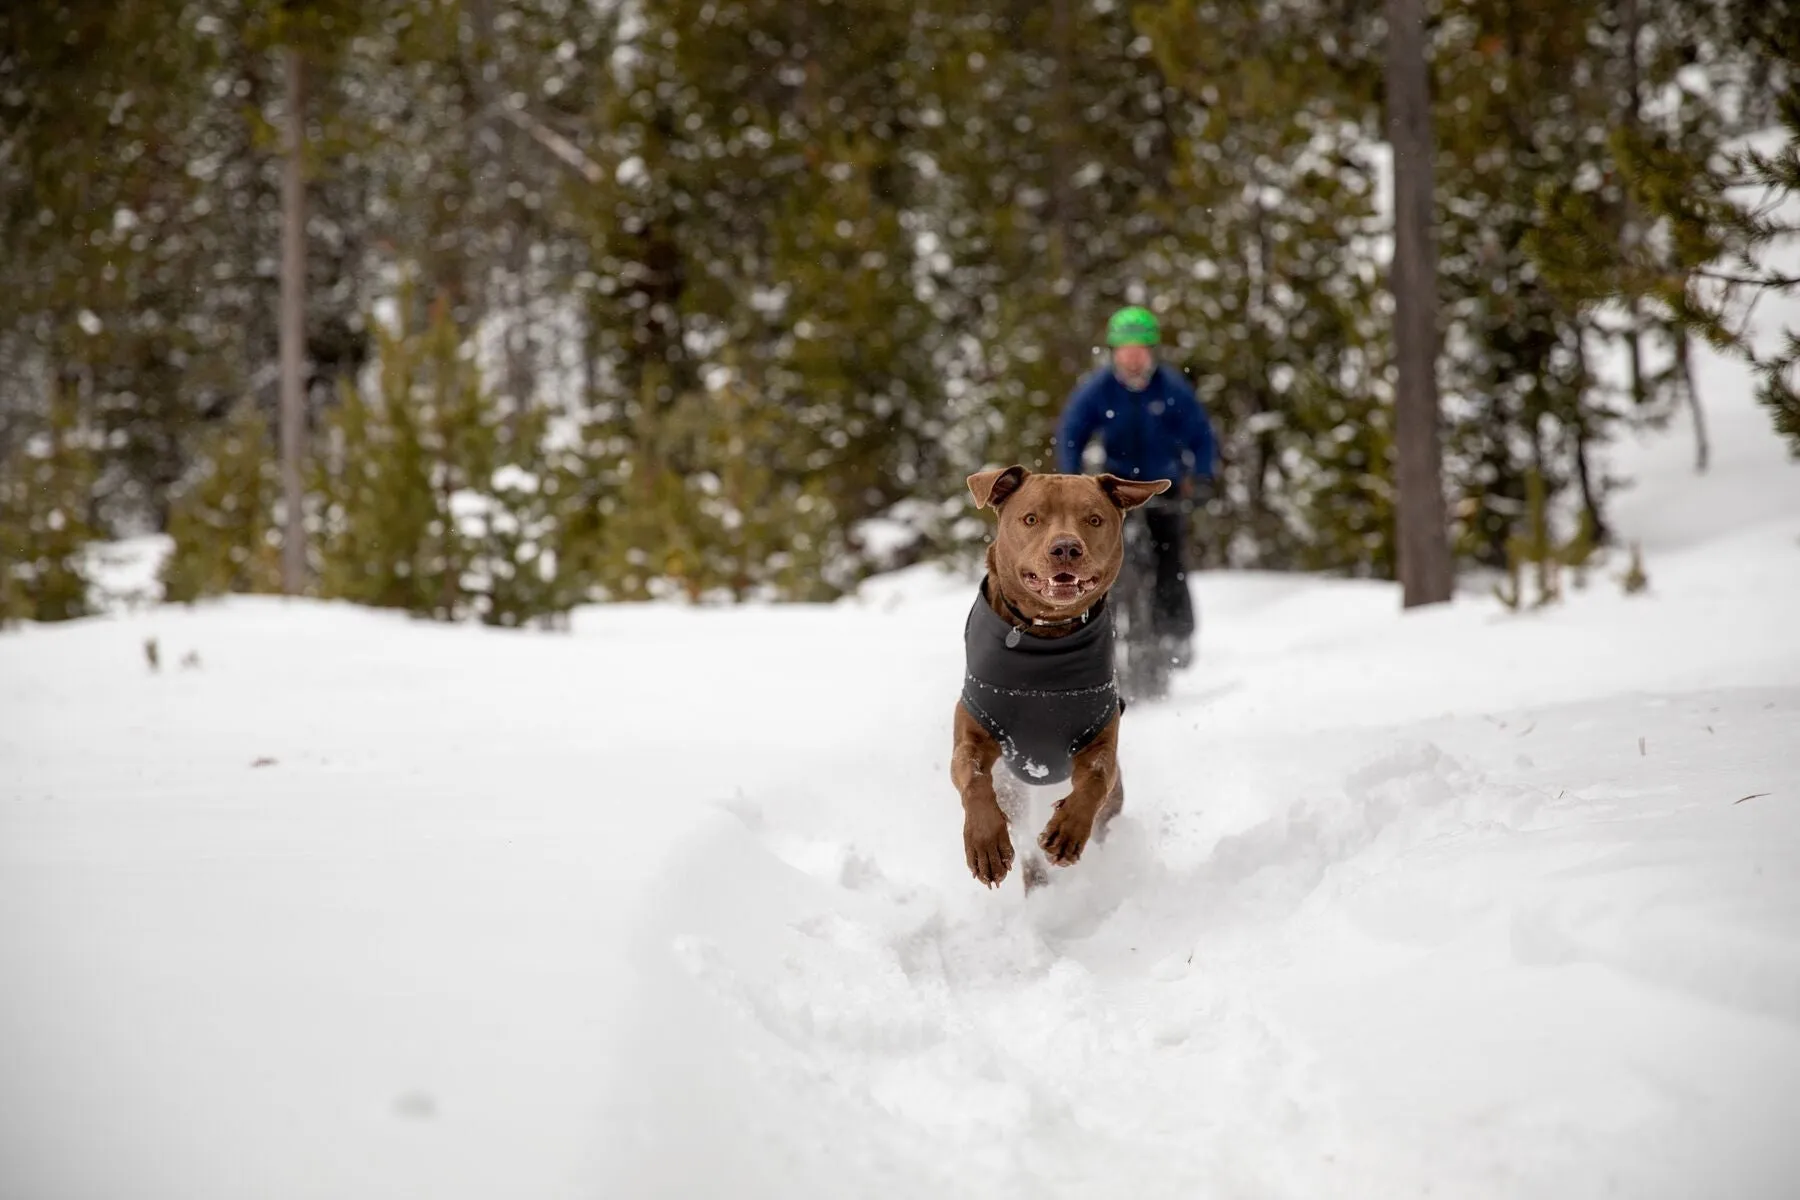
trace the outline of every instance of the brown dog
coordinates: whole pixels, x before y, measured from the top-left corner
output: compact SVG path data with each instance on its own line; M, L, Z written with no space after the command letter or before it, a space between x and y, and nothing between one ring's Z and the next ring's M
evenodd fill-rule
M1131 481L1114 476L1036 475L1017 465L968 477L976 506L996 509L999 526L987 552L987 577L964 630L969 658L963 693L955 712L951 777L963 800L966 862L977 880L993 888L1003 882L1015 860L1002 793L1018 793L1003 777L997 794L994 766L1004 759L1014 780L1035 785L1071 783L1036 843L1053 865L1071 865L1123 804L1123 789L1115 753L1121 707L1112 676L1112 624L1104 599L1122 564L1124 514L1172 485L1169 480ZM1027 890L1046 879L1041 861L1031 854L1024 865Z

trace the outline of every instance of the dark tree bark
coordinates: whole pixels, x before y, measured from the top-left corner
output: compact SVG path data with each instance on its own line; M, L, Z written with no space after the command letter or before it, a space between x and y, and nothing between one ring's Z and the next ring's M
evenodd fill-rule
M1677 329L1674 333L1676 363L1680 376L1680 386L1690 409L1695 437L1695 472L1703 475L1708 470L1710 458L1710 442L1700 397L1696 383L1690 351L1689 338L1685 330Z
M1072 146L1078 123L1074 105L1076 42L1072 0L1051 0L1051 36L1056 62L1050 190L1053 209L1050 270L1056 289L1070 301L1075 319L1067 322L1053 349L1061 375L1071 379L1081 375L1093 337L1086 318L1095 315L1091 287L1081 287L1084 266L1075 227L1076 203L1072 181L1075 168Z
M284 505L282 584L284 594L299 594L305 586L306 561L302 469L305 428L305 234L304 127L305 66L303 56L296 46L286 48L285 122L286 138L283 183L282 260L280 294L280 401L281 469Z
M1397 553L1404 608L1450 600L1454 585L1443 490L1439 403L1435 371L1438 348L1437 262L1433 237L1433 147L1421 0L1388 0L1387 65L1388 123L1394 163L1395 250L1390 283L1395 299L1395 335L1398 375L1396 423L1397 493Z
M1641 88L1638 50L1641 28L1638 0L1625 0L1622 16L1625 39L1625 107L1622 121L1627 139L1635 154L1641 113ZM1641 299L1634 286L1628 299L1629 325L1626 336L1633 404L1641 408L1649 399L1643 360L1643 332L1644 320ZM1635 198L1627 185L1624 197L1624 217L1621 230L1623 256L1628 269L1634 271L1642 240L1641 220Z
M1591 439L1585 412L1581 412L1570 428L1579 490L1591 537L1595 545L1611 545L1613 540L1612 533L1602 514L1599 494L1594 482L1588 453ZM1578 328L1574 340L1581 388L1584 392L1591 384L1583 331Z

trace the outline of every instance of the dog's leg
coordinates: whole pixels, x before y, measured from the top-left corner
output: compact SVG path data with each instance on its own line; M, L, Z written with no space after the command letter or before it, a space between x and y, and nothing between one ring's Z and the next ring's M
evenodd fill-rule
M1077 861L1094 832L1096 823L1104 808L1116 811L1123 799L1116 756L1119 719L1116 715L1098 737L1074 757L1071 793L1060 802L1039 839L1039 844L1054 865L1067 866ZM1117 793L1117 804L1111 803Z
M1096 815L1091 841L1098 843L1104 842L1106 834L1112 820L1122 809L1124 798L1122 771L1116 771L1113 787L1107 798Z
M998 804L992 771L1001 754L999 743L966 711L960 702L956 705L951 777L961 797L965 813L964 834L966 863L976 879L990 887L999 886L1011 869L1014 853L1006 815Z

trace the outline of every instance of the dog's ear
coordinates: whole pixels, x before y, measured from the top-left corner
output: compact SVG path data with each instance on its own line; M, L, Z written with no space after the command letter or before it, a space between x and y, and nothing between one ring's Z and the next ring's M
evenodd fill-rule
M1027 469L1018 464L1002 469L982 472L969 476L967 481L977 508L988 507L998 508L1008 497L1016 491L1031 474Z
M1096 478L1100 488L1119 510L1126 511L1146 503L1150 498L1167 490L1173 485L1168 479L1146 480L1128 480L1109 474L1101 474Z

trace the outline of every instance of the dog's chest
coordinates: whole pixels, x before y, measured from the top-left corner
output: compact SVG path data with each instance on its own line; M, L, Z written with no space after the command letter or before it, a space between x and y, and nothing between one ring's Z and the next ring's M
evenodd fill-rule
M1074 756L1104 729L1120 709L1113 673L1111 617L1103 602L1080 630L1058 638L1036 637L1001 618L987 603L985 590L971 609L965 629L966 667L962 701L966 709L1000 745L1008 767L1025 782L1047 785L1063 782L1071 776Z

